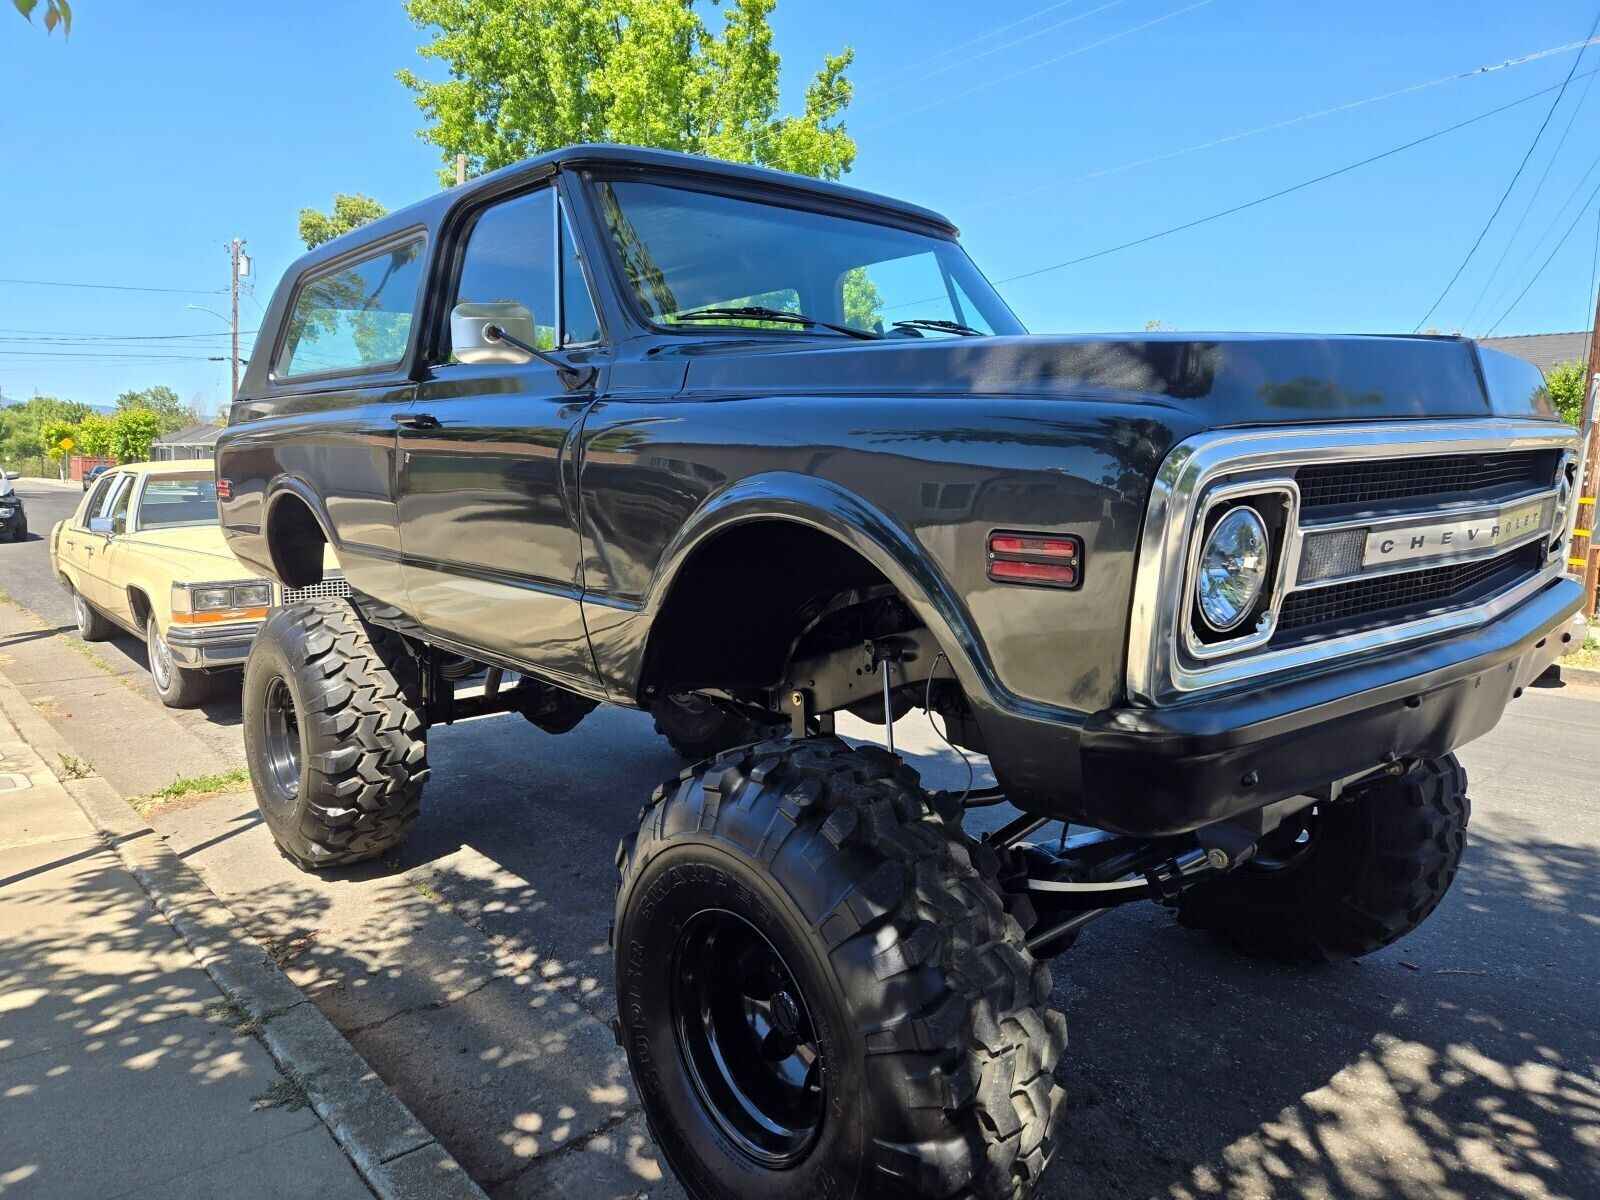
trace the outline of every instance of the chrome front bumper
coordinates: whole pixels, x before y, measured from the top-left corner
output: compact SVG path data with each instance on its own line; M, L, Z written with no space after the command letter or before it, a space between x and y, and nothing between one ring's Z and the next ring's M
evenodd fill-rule
M185 669L211 669L243 665L254 638L260 627L260 621L191 628L172 627L167 631L166 640L174 664Z

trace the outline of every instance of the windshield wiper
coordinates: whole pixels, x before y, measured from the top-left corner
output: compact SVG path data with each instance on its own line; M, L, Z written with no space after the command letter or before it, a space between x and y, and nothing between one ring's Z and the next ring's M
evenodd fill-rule
M957 334L963 336L984 336L983 331L956 321L940 319L909 319L892 322L892 327L898 329L903 328L913 330L929 329Z
M713 306L675 314L671 319L677 321L743 319L795 325L806 328L819 327L850 336L870 340L879 340L882 334L852 326L822 321L794 311L772 309L762 306L735 306L717 307Z

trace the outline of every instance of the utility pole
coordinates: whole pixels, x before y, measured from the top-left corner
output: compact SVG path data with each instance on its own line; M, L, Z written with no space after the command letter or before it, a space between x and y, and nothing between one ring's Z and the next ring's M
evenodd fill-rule
M456 159L456 183L458 186L466 183L467 156L464 152L458 152Z
M241 253L246 241L235 237L229 244L231 271L231 340L232 388L230 394L230 402L238 394L240 361L239 346L239 286L241 275L249 275L249 258Z
M1586 437L1585 458L1586 465L1585 478L1579 480L1576 528L1569 553L1569 567L1583 579L1585 590L1585 613L1591 620L1595 617L1597 588L1600 584L1600 547L1593 536L1597 514L1596 494L1600 484L1600 420L1596 420L1596 400L1600 390L1600 294L1597 294L1595 318L1590 340L1586 376L1587 388L1583 410Z

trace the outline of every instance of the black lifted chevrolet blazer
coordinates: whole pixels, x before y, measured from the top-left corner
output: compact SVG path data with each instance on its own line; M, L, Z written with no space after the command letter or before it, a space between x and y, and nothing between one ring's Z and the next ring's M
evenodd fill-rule
M552 153L446 191L320 247L295 264L275 293L216 460L222 522L239 558L295 591L255 640L244 681L246 747L262 814L286 855L314 869L384 854L418 818L430 725L514 711L549 733L567 732L600 702L644 709L694 765L656 791L617 853L616 1029L663 1153L694 1197L1022 1197L1056 1151L1064 1019L1049 1009L1048 959L1114 905L1148 899L1251 956L1325 962L1373 952L1418 926L1447 892L1463 851L1469 804L1454 748L1483 733L1561 650L1582 589L1563 575L1581 441L1556 415L1537 370L1460 338L1195 335L1029 336L935 212L842 186L662 152L588 145ZM892 719L929 708L954 744L988 756L998 788L932 792L892 749ZM889 749L846 743L832 729L841 710L889 726ZM1005 802L1017 819L982 838L963 831L965 809Z

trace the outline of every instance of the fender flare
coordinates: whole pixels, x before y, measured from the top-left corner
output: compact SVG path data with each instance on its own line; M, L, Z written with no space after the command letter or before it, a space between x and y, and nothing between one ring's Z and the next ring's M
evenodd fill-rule
M261 543L272 562L275 575L278 569L270 534L273 514L286 495L294 497L304 504L311 513L327 544L333 547L337 555L340 548L320 494L303 477L287 474L281 474L270 479L264 488L260 529Z
M828 534L857 552L892 584L936 639L970 702L1022 715L1040 716L1054 711L1010 694L999 681L963 601L909 532L881 510L832 481L791 472L769 472L742 479L720 491L700 506L669 543L640 605L652 630L680 572L709 540L735 526L761 520L784 520Z

